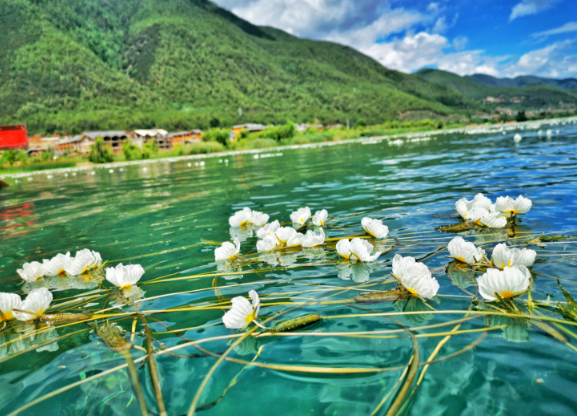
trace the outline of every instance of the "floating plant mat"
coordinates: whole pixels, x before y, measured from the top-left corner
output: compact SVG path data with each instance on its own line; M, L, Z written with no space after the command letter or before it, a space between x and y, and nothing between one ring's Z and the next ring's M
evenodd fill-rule
M229 164L208 157L204 166L188 166L186 161L125 167L123 171L98 170L67 177L58 173L12 184L0 196L0 291L26 295L39 288L49 288L54 300L42 321L28 322L8 321L0 334L0 413L25 414L137 415L150 414L246 415L489 414L576 414L575 390L577 375L577 324L575 320L577 233L574 198L577 190L576 130L574 125L540 126L560 132L549 137L530 130L520 131L522 142L514 143L514 131L438 136L435 140L389 144L386 140L368 147L357 144L286 151L282 157L255 159L251 155L228 156ZM485 251L489 260L496 245L536 251L529 292L503 302L487 303L480 294L478 280L487 267L466 267L448 258L447 244L458 235ZM311 248L296 247L256 253L257 233L251 227L232 231L227 219L245 206L266 213L288 226L290 213L304 206L328 212L325 244ZM114 287L99 269L79 277L59 276L25 284L16 272L23 264L86 248L100 252L106 267L140 263L146 272L129 291ZM455 201L481 192L491 198L522 195L533 200L531 211L506 228L465 227L446 229L460 221L453 214ZM423 262L440 284L437 295L429 300L409 295L390 274L394 255L411 256ZM242 331L227 329L221 320L235 296L247 297L252 289L260 297L259 326L251 324ZM383 254L374 262L349 263L335 253L338 239L362 236ZM214 249L238 236L241 258L231 265L214 263ZM362 230L361 219L366 216L383 221L390 231L385 239L373 240ZM309 219L307 230L318 232Z

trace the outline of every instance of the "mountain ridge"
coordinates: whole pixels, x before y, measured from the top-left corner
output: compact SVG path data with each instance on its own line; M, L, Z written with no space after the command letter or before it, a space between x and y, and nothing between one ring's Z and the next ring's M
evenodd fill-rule
M176 130L204 127L216 116L225 126L245 122L282 123L286 121L357 122L375 123L397 118L403 112L417 110L446 116L474 106L459 93L411 75L387 69L371 58L349 47L333 43L298 38L277 29L255 26L206 0L5 0L7 6L0 15L0 23L9 29L8 33L0 33L0 42L8 48L0 59L0 100L7 105L0 108L0 123L26 123L32 131L76 133L88 129L129 129L159 126Z
M502 78L495 77L485 74L476 73L478 74L467 75L466 77L476 82L487 86L504 87L521 87L533 85L538 85L542 84L555 86L559 88L568 90L577 89L577 79L573 78L559 79L540 77L532 75L524 75L511 78L506 77Z

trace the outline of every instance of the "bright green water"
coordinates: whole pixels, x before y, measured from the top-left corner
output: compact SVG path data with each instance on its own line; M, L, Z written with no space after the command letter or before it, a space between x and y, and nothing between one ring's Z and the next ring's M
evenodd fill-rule
M141 263L146 270L143 282L172 274L173 281L142 285L146 300L140 304L143 312L211 303L257 290L262 298L261 320L296 306L292 304L310 300L336 301L348 299L368 289L391 290L390 263L395 253L422 258L445 246L454 234L435 232L435 228L455 221L431 216L452 213L455 200L482 192L491 197L523 194L534 202L519 231L528 235L576 232L577 130L570 124L549 139L534 132L522 132L525 140L515 145L511 134L437 136L437 140L405 143L397 146L382 142L283 151L281 156L255 159L252 155L227 156L228 164L209 157L204 168L186 160L128 167L110 173L105 168L71 174L39 175L0 192L0 291L23 291L15 270L24 263L87 247L100 252L109 263ZM412 398L409 391L401 413L410 415L543 414L577 414L577 352L538 327L524 323L489 332L477 347L430 366ZM217 402L199 415L231 415L349 415L369 414L389 392L394 392L378 413L385 413L404 369L378 373L306 373L227 363L220 364L204 389L199 405ZM380 257L380 264L343 269L334 251L334 242L323 250L281 254L276 267L261 263L244 268L262 270L215 280L214 245L202 242L230 240L228 216L245 206L264 211L282 222L288 222L290 212L306 204L314 211L326 208L332 220L326 230L329 238L361 233L360 220L366 214L383 219L397 239L396 249ZM265 364L338 368L405 368L414 350L407 333L358 335L363 332L402 329L387 317L375 316L351 303L301 306L285 314L282 319L318 312L325 316L355 314L363 317L328 319L299 331L299 335L245 340L230 357ZM7 414L42 396L125 363L121 355L106 348L86 324L60 325L34 338L13 329L0 334L0 414ZM26 409L22 414L140 414L124 369L83 383ZM165 354L156 357L168 414L185 415L203 378L217 360L209 357L176 357ZM222 309L151 314L173 329L184 329L181 334L192 340L239 334L226 329L221 323ZM448 261L446 250L425 260L442 287L432 307L438 310L468 310L476 285L464 278L457 287L443 271ZM572 241L533 247L546 262L536 263L533 270L564 279L563 286L576 295L575 263L576 245ZM421 362L426 361L453 325L417 330ZM441 313L394 317L411 327L439 324L462 318L463 314ZM437 360L462 350L484 333L468 332L452 336L440 349ZM532 291L535 299L564 300L554 279L538 275ZM162 349L186 343L151 319L155 347ZM378 313L410 311L423 306L403 302L361 306ZM147 365L139 370L150 410L157 412ZM467 239L486 246L487 251L508 235L504 232L492 236L470 234ZM468 331L507 323L479 318L464 322L459 330ZM91 288L54 291L54 300L73 299ZM233 342L223 339L201 345L221 355ZM242 244L242 254L253 253L257 237L251 237ZM138 322L134 344L145 347L142 325ZM190 345L174 352L182 356L202 354ZM104 297L74 312L101 309ZM133 318L117 321L128 332ZM145 353L133 348L133 356L140 359ZM133 311L125 306L108 312ZM333 332L332 336L302 334ZM205 278L181 279L207 273ZM345 337L347 332L357 332L357 337Z

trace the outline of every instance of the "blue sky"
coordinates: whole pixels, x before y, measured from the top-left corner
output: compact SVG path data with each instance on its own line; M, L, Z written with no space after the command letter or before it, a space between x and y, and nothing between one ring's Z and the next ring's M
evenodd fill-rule
M277 27L298 36L321 40L329 40L348 45L374 58L387 67L406 72L413 72L424 67L438 68L461 74L483 73L501 77L512 77L520 75L536 75L555 78L577 77L577 0L338 0L212 0L253 24Z

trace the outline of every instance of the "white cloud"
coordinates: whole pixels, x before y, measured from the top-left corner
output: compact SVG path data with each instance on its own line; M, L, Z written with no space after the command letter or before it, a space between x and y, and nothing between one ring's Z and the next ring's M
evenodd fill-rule
M452 46L456 51L460 51L464 50L468 42L468 38L466 36L460 35L455 38L454 38Z
M405 72L412 72L421 68L435 66L441 69L463 75L477 73L484 73L492 75L498 75L497 64L506 58L488 58L483 56L481 51L470 51L454 53L445 52L451 45L447 38L438 34L431 34L424 32L409 34L402 39L397 39L388 43L375 44L361 51L376 59L385 66L394 69Z
M405 30L422 21L423 17L419 13L407 11L400 9L395 9L384 13L375 21L371 24L365 27L348 31L334 31L328 34L327 40L349 45L358 49L362 50L374 44L379 40L391 34L398 33Z
M574 40L565 40L565 41L557 42L541 49L532 51L521 56L517 62L511 64L503 69L503 73L511 77L528 74L554 78L563 78L574 77L577 72L577 54L569 54L573 49Z
M552 35L567 33L577 31L577 22L569 22L564 25L560 27L553 29L532 34L531 36L535 38L545 38Z
M483 50L465 50L468 41L467 37L460 35L450 41L443 33L457 22L458 14L448 23L445 15L446 3L438 1L430 2L422 13L417 10L400 7L394 8L385 0L274 0L214 0L215 2L254 24L273 26L298 36L332 41L348 45L377 60L386 67L409 73L424 67L433 67L463 75L481 73L498 76L536 75L555 78L574 77L577 72L577 55L571 53L574 41L557 42L541 49L532 51L515 60L508 56L498 57L487 56ZM559 0L518 0L511 13L510 20L546 10ZM557 28L533 34L534 38L543 40L552 35L577 31L577 22L571 22ZM391 34L399 37L390 41Z
M511 21L519 17L535 14L548 9L553 6L553 4L558 0L523 0L514 6L511 12L509 20Z

